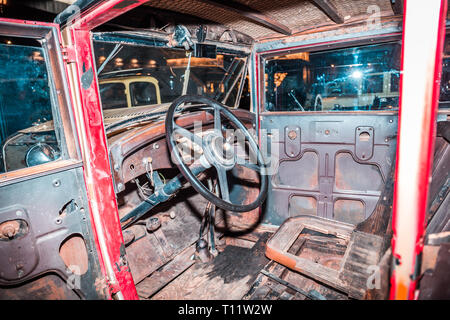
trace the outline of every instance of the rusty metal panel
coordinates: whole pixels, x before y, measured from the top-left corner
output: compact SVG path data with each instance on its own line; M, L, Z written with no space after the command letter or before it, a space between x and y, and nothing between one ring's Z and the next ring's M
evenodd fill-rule
M365 206L363 202L358 200L339 199L335 201L334 206L334 211L333 215L334 219L343 222L354 224L356 224L365 220Z
M383 184L383 178L377 164L362 163L355 161L351 154L346 152L336 154L335 160L336 162L335 169L335 189L341 191L355 191L359 190L365 192L381 192Z
M327 218L348 221L355 223L368 218L375 208L392 164L392 158L395 152L397 125L397 116L395 112L328 114L315 114L291 112L283 113L262 113L261 118L261 129L269 133L264 137L270 147L268 158L275 162L274 166L276 170L271 177L263 223L279 225L288 217L312 213L312 204L308 204L302 197L316 199L316 215ZM301 129L299 157L291 158L285 151L286 136L283 130L297 126ZM356 131L370 131L368 144L373 146L373 152L369 152L370 146L362 151L357 144ZM281 134L272 134L276 130ZM343 202L336 202L343 199L347 200ZM360 152L358 158L356 149Z
M281 162L276 177L273 182L276 186L282 187L295 188L305 190L318 190L319 183L318 172L318 168L319 160L317 154L313 152L304 152L300 158L287 160ZM295 174L291 173L295 172Z
M8 299L10 294L31 299L35 289L44 294L36 288L43 286L41 275L46 274L54 274L59 280L43 277L49 280L48 285L55 287L60 282L66 287L76 280L79 284L73 283L73 293L67 293L64 288L55 289L55 293L47 292L49 296L39 296L43 299L50 299L53 295L60 293L59 297L69 297L73 295L83 299L105 299L107 295L107 288L102 278L95 241L92 233L91 223L84 185L82 166L62 172L44 175L40 177L17 183L3 186L0 193L0 226L9 221L22 221L27 225L20 228L17 234L6 239L0 239L0 299ZM69 252L60 253L61 247L74 236L81 237L84 241L87 257L77 255L67 259ZM67 266L65 262L71 261L72 266ZM24 186L28 192L24 195ZM88 270L86 270L86 259L87 258ZM39 283L33 283L40 278Z
M293 196L289 198L289 215L292 216L298 215L299 212L302 212L302 214L307 215L317 215L317 201L315 197L309 197L293 195Z

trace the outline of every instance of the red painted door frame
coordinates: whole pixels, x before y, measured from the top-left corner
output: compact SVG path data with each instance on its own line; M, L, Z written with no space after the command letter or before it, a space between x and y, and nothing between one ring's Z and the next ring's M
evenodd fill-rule
M397 156L393 208L393 227L394 235L392 241L393 254L395 259L393 273L391 279L390 299L414 299L417 293L416 288L425 231L425 219L427 208L427 200L432 162L436 128L436 118L439 95L440 81L447 6L447 0L411 1L404 0L402 55L401 64L399 124L397 142Z
M66 66L71 84L71 90L80 147L84 163L84 173L95 237L103 273L107 280L111 298L124 299L138 299L138 297L132 276L125 259L125 250L112 178L108 154L108 147L104 128L101 104L98 87L92 37L92 29L146 2L146 0L131 1L123 0L111 0L109 1L101 1L88 10L69 19L62 31L64 44L68 59Z

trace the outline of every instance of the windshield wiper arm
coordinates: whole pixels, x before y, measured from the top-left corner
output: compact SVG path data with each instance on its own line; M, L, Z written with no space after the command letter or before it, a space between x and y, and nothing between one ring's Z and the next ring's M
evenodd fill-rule
M234 59L232 63L230 65L223 78L218 87L219 89L223 84L223 88L225 88L235 71L238 66L240 61L238 59ZM214 100L219 101L220 96L223 94L220 90L219 90L214 98Z
M110 60L116 56L116 54L124 47L120 44L116 44L116 45L108 56L100 66L97 71L97 76L98 76Z
M192 52L189 53L188 64L184 74L184 81L183 86L182 95L185 95L187 92L189 80L190 74L191 60Z
M293 92L293 90L291 90L288 94L300 108L302 110L300 111L305 111L305 110L301 104L295 96Z

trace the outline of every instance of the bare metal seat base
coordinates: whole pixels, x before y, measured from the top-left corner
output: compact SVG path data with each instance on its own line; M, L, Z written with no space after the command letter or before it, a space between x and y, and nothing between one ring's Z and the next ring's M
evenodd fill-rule
M368 288L367 284L367 280L374 270L371 266L376 266L380 258L384 240L382 237L354 230L356 226L349 224L335 221L313 216L298 216L287 219L267 242L266 249L266 256L271 259L289 268L316 280L346 293L352 298L363 299ZM333 235L338 238L346 241L347 247L339 270L333 269L320 264L308 259L302 258L288 252L290 248L305 228L328 235Z

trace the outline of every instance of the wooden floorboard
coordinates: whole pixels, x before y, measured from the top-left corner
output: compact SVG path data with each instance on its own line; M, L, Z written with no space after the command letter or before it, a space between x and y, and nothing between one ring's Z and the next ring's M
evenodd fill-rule
M154 295L166 285L172 281L181 274L196 262L191 258L195 252L195 247L191 246L185 250L180 254L173 260L159 270L155 272L141 282L137 284L136 288L139 296L146 299Z
M250 289L257 277L260 271L269 261L265 256L265 243L268 238L269 234L266 234L258 240L252 248L246 248L234 246L229 246L210 263L202 263L198 262L187 270L152 297L153 300L170 299L177 300L184 299L207 300L224 300L241 299Z

